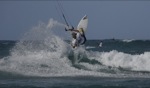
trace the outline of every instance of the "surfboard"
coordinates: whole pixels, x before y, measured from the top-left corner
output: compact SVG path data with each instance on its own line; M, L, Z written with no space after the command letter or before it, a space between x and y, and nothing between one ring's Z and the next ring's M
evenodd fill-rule
M83 28L84 32L87 30L88 22L88 18L86 14L79 22L77 28L78 31L79 29Z

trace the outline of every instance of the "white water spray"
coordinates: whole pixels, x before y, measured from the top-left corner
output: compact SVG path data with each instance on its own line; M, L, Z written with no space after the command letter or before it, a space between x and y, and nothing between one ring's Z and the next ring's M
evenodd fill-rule
M24 35L24 36L16 45L12 50L11 52L11 56L5 57L4 59L0 60L0 70L10 72L18 73L23 75L36 76L45 76L62 75L62 73L68 72L68 74L70 70L67 69L71 69L73 68L69 65L71 64L67 57L67 53L69 52L70 46L63 40L59 37L53 34L52 30L55 29L57 28L55 27L63 27L64 25L55 21L51 19L48 24L48 25L41 23L36 27L35 27Z

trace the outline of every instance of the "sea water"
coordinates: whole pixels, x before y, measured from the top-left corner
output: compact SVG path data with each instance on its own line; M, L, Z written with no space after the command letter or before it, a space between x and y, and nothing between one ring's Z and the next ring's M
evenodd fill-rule
M39 23L39 25L35 27L26 33L24 35L20 40L16 41L1 40L0 43L0 87L3 88L150 88L150 40L133 40L115 39L87 40L86 44L75 49L70 46L70 41L64 39L53 32L53 30L57 30L63 28L64 25L55 21L51 19L48 24L43 23ZM101 46L98 45L101 44Z

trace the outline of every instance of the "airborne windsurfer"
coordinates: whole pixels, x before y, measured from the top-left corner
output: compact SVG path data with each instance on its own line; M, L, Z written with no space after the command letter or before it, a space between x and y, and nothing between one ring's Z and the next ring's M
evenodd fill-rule
M76 31L73 27L72 29L69 29L67 30L72 32L72 36L73 40L72 39L72 44L71 44L73 48L77 47L77 46L85 44L86 40L85 34L83 28L81 28L77 30Z
M86 40L85 33L84 32L86 31L88 23L88 19L86 14L80 21L78 25L76 31L74 28L70 29L68 28L70 24L71 26L71 24L70 22L69 24L64 13L64 10L62 5L60 5L62 4L57 1L58 5L58 7L61 13L66 25L65 28L66 26L65 30L68 31L72 31L72 38L73 36L72 44L73 48L77 47L77 46L85 44Z

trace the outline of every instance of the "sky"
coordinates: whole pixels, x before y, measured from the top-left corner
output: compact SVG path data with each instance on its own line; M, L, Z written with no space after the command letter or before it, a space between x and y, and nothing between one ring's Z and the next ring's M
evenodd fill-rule
M110 39L114 38L119 39L150 39L150 1L133 1L135 0L129 1L120 1L116 0L100 1L86 1L83 0L79 1L60 1L66 14L68 18L66 19L70 21L72 25L76 27L81 18L86 14L88 16L89 20L88 28L86 32L86 35L87 39ZM39 21L45 22L45 23L49 21L49 19L53 18L59 22L61 22L65 23L60 16L56 8L57 4L56 1L32 1L34 0L28 1L11 1L7 0L9 1L0 1L0 40L19 40L22 36L25 33L31 29L38 24Z

